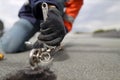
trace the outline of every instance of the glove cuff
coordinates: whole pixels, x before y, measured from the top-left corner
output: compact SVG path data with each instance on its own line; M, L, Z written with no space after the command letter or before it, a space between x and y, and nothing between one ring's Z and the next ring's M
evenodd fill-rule
M68 22L69 21L64 20L64 23L67 33L71 31L72 27L72 23Z

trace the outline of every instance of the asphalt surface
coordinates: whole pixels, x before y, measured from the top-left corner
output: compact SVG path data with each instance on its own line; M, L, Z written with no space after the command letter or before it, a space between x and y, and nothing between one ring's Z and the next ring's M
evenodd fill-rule
M94 33L93 36L96 37L102 37L115 38L120 38L120 31L115 30L111 30L111 31L102 32Z
M93 38L91 35L87 34L76 34L70 33L72 34L67 35L63 42L64 50L57 53L54 57L54 63L52 67L52 68L57 76L57 80L120 80L120 39L118 38ZM0 62L0 80L2 80L2 77L9 73L13 73L14 71L22 69L29 65L28 60L29 51L27 52L12 54L7 54L5 55L6 59L1 61ZM33 39L34 41L34 38Z

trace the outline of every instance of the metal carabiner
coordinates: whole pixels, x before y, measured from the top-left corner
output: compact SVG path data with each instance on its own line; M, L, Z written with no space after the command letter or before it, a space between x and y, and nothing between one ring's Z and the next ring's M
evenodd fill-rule
M43 19L45 21L46 21L48 12L48 4L44 2L43 2L41 6L42 7Z
M53 58L51 57L51 53L52 53L57 50L57 48L60 46L50 46L44 43L43 42L44 47L37 49L32 49L29 56L29 61L30 65L33 70L38 67L38 66L43 67L45 68L50 66L52 62ZM48 11L48 4L44 2L43 2L41 6L42 8L43 18L44 22L45 22L48 16L47 17ZM37 64L40 63L40 65Z

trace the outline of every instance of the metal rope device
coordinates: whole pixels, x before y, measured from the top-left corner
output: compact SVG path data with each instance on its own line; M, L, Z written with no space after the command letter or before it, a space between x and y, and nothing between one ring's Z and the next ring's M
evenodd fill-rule
M51 46L47 45L44 43L43 42L44 46L42 48L36 49L32 49L29 55L29 61L30 65L33 70L37 68L38 67L43 67L44 68L49 67L53 59L51 56L51 53L55 52L57 47L58 46ZM42 7L43 17L44 21L46 21L48 12L48 4L44 2L43 2L41 6Z

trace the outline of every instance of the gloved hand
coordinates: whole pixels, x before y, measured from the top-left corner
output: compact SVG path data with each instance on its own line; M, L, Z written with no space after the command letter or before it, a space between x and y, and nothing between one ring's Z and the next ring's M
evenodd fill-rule
M49 8L48 15L48 16L45 22L41 24L41 29L40 30L41 34L39 34L38 39L39 40L45 43L50 46L56 46L60 45L60 44L64 37L66 33L66 31L62 17L60 14L60 12L56 9L58 8L53 7L51 8Z
M32 48L35 49L43 48L44 45L43 44L40 40L38 40L33 44Z

